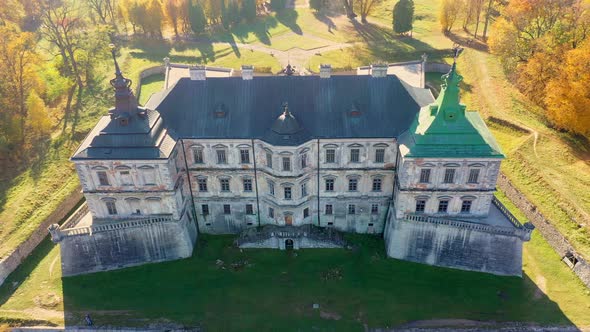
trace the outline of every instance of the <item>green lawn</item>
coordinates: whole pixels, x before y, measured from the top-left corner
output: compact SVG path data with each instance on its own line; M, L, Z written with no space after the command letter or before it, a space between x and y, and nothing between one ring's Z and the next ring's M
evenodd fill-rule
M240 250L232 247L233 236L201 236L193 257L183 260L130 268L122 270L60 279L59 248L46 240L0 290L0 321L16 323L20 320L41 320L53 324L63 324L65 319L68 325L83 324L84 313L91 313L97 325L140 326L156 323L177 323L189 326L202 326L211 331L254 330L277 330L285 331L310 330L316 327L322 330L362 330L363 323L373 327L393 326L416 320L453 318L505 322L535 322L540 324L590 326L590 293L535 231L532 241L524 246L524 278L498 276L433 267L386 258L381 238L353 234L349 238L358 249L353 250L335 249L300 250L296 254L275 250ZM246 266L235 269L230 264L246 261ZM225 270L215 265L218 259L224 262ZM320 303L320 310L312 310L312 303Z

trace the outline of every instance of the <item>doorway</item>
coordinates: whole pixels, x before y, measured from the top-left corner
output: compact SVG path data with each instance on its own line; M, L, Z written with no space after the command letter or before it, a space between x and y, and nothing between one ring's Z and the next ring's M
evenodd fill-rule
M285 249L288 250L293 250L294 246L294 243L292 239L286 239L285 242Z

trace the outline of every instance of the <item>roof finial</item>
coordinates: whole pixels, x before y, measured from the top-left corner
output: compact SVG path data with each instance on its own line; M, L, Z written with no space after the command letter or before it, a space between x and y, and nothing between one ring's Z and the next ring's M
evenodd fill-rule
M115 74L117 77L122 75L121 71L116 58L116 46L112 43L108 45L111 50L111 53L114 61L115 69Z
M289 109L288 106L288 102L283 102L282 107L283 107L283 111L284 115L290 115Z
M455 64L457 59L464 49L464 48L459 45L460 44L455 43L452 48L454 53L454 64Z

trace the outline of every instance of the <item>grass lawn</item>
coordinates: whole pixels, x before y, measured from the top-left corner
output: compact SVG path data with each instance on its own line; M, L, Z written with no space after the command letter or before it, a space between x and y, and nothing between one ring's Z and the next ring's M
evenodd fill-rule
M35 320L55 324L71 325L82 325L85 313L90 313L98 325L139 326L156 323L178 323L190 326L202 326L211 331L250 330L274 330L289 331L318 329L343 331L363 329L363 324L373 327L393 326L416 320L455 318L502 322L513 321L546 324L590 326L590 293L535 231L532 241L524 246L524 278L498 276L433 267L386 258L381 238L352 234L349 239L359 248L354 250L335 249L301 250L295 254L274 250L240 250L232 247L233 236L201 236L194 256L188 259L75 277L60 279L59 248L46 240L0 289L0 322L25 323ZM245 267L234 269L230 264L246 261ZM225 270L215 265L217 258L224 262ZM312 303L320 303L320 310L312 310Z

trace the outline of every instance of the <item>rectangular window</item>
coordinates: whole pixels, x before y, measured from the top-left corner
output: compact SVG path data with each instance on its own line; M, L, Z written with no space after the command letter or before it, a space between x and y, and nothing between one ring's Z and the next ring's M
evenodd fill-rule
M249 215L253 215L254 213L253 209L253 205L251 204L246 204L246 214Z
M133 181L129 171L121 171L120 174L123 187L124 186L129 186L133 185Z
M354 204L349 204L348 207L348 214L350 215L354 215L356 212L356 205Z
M334 179L326 179L325 182L325 191L330 191L330 192L334 191Z
M291 161L289 157L283 157L282 160L283 167L283 171L291 171Z
M217 163L220 164L226 164L227 162L226 155L226 151L222 149L218 149L220 150L216 150L217 156Z
M247 192L251 192L252 190L252 179L243 179L243 183L244 191Z
M270 182L268 183L269 187L269 194L273 196L275 195L275 187L273 182Z
M290 187L285 187L284 190L284 199L289 200L293 199L292 198L292 188Z
M231 206L228 204L224 204L223 206L224 214L227 215L231 214Z
M249 152L249 150L247 149L241 149L240 152L240 160L242 164L246 164L250 163Z
M445 171L444 179L444 183L450 184L448 183L454 183L455 171L457 171L453 168L447 168Z
M421 169L420 178L420 183L429 183L430 181L430 179L431 169Z
M360 158L360 150L358 149L351 149L350 152L350 162L357 163L359 162Z
M480 171L480 169L471 169L469 174L468 183L478 183Z
M274 208L270 207L268 209L268 214L269 218L274 218Z
M97 171L98 181L99 179L99 184L102 186L108 186L109 184L108 177L106 171Z
M358 187L358 179L349 179L349 183L348 188L349 191L357 191Z
M309 217L309 208L305 208L303 211L303 218L305 218Z
M335 163L335 150L333 149L327 149L326 152L326 163Z
M144 169L142 173L143 173L144 184L147 185L155 185L156 182L155 177L155 173L154 169Z
M209 215L209 206L207 204L203 204L201 205L202 211L202 215L206 216Z
M379 213L379 204L372 204L371 207L371 214L375 214L374 215Z
M266 155L266 163L267 167L271 168L271 170L273 166L272 159L272 154L267 152Z
M307 154L302 154L301 157L301 167L302 169L306 167L307 167Z
M193 155L194 163L196 164L200 164L204 163L203 154L203 150L201 149L193 149Z
M382 189L382 179L380 178L374 178L373 181L372 187L372 191L376 192L380 192Z
M332 215L333 213L333 205L331 204L326 204L325 207L325 214L328 215Z
M375 163L384 163L384 159L385 149L379 148L380 149L376 149L375 156Z
M307 183L303 183L302 185L301 183L301 195L302 197L306 197L308 195L307 188Z
M208 191L207 184L207 179L205 178L199 178L197 179L198 187L199 191L202 192L206 192Z
M230 190L230 180L228 179L220 179L221 191L224 192L229 192Z
M449 201L447 200L441 200L440 202L439 200L438 212L441 213L446 213L448 209Z
M417 200L416 203L416 207L415 209L416 213L423 213L425 211L426 201L424 200Z
M470 213L472 204L472 201L470 200L463 200L461 208L461 213Z
M105 203L107 208L108 214L111 215L116 215L118 214L115 201L106 201Z

